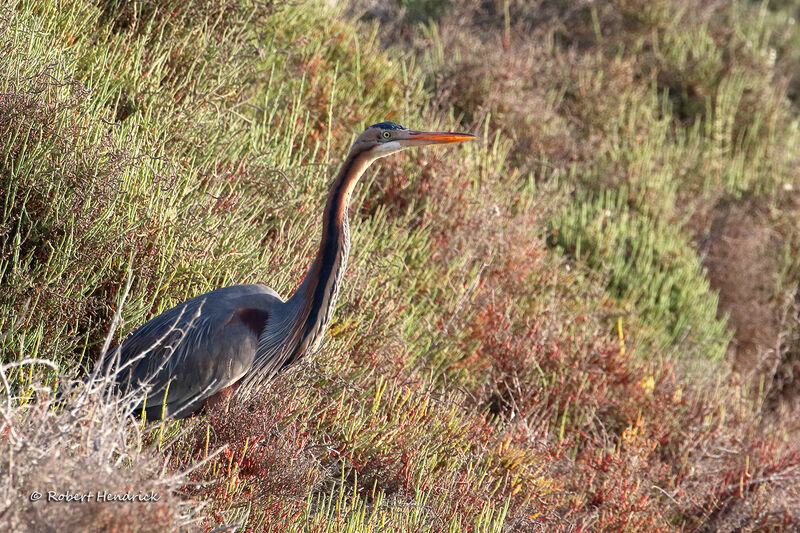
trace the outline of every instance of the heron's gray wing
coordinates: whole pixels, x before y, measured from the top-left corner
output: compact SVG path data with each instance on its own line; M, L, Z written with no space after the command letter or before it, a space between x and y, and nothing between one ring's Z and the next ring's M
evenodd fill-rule
M239 380L252 366L259 338L269 319L269 313L264 306L241 306L229 299L222 301L219 296L210 293L179 305L149 321L125 339L119 348L119 372L117 380L123 386L150 386L145 405L148 419L157 419L166 416L177 418L187 416L198 409L202 401Z

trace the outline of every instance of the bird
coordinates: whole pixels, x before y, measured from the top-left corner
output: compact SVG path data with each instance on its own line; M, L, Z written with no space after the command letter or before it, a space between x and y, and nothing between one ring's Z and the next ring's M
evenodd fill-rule
M329 188L322 218L322 231L317 253L296 291L285 301L277 292L263 284L241 284L216 289L183 302L153 318L125 337L122 342L103 356L96 368L112 376L117 391L130 391L132 386L144 391L136 409L149 421L186 418L220 402L228 402L239 386L249 380L260 379L269 380L291 365L318 350L331 318L342 283L350 247L348 208L352 192L359 179L374 161L411 147L468 141L476 137L466 133L413 131L393 122L382 122L370 126L358 136Z

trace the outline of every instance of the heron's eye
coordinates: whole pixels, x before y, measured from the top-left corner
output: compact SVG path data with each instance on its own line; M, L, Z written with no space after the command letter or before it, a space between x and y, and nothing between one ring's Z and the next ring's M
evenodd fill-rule
M383 138L385 139L389 139L391 136L390 132L386 131L385 130L382 134Z

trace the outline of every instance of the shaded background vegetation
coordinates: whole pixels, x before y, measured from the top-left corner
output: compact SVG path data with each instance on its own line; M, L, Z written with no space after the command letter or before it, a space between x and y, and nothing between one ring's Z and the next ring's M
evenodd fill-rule
M799 8L793 3L653 1L353 1L345 7L315 2L86 1L69 4L17 1L0 11L0 179L4 195L0 234L0 335L6 403L1 438L4 499L0 520L14 530L38 530L48 519L46 502L30 503L28 493L78 480L91 491L111 477L122 487L163 487L163 506L70 508L63 527L106 529L125 522L141 532L238 524L244 530L379 531L684 531L793 530L800 514L798 258L798 100L800 96ZM314 251L327 184L355 134L384 118L412 126L477 132L482 142L452 150L408 152L375 165L358 189L351 209L354 251L334 321L321 353L227 413L210 412L185 422L141 428L112 409L41 410L57 383L90 369L117 311L123 320L115 339L184 298L230 283L266 282L285 296L298 284ZM29 357L55 361L60 371L21 362ZM58 464L42 459L60 450Z

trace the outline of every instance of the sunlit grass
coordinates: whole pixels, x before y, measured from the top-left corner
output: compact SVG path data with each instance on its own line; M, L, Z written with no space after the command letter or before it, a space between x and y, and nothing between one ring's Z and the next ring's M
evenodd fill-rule
M776 17L738 4L717 16L728 17L735 36L724 41L709 21L687 21L679 4L619 2L580 11L574 37L607 52L580 55L549 36L523 57L501 43L454 53L447 25L424 24L431 52L382 51L379 26L359 27L322 3L192 2L17 2L0 12L0 36L12 53L0 57L0 179L4 192L0 234L0 350L4 378L1 444L24 461L2 487L19 512L38 514L44 524L51 516L25 499L33 478L44 484L72 475L90 486L122 471L121 481L167 487L171 503L139 518L188 529L184 510L196 506L204 529L236 523L240 530L324 531L691 530L732 508L761 517L770 528L790 523L799 453L761 419L765 396L731 383L724 357L731 335L693 236L707 231L704 214L747 198L773 206L796 180L797 128L770 50ZM456 149L411 151L375 165L355 192L351 213L353 248L341 297L323 349L312 362L289 372L225 412L212 410L187 421L148 424L89 402L76 411L47 410L49 390L92 367L117 310L123 318L114 340L182 300L223 285L264 281L286 297L298 285L315 251L326 187L351 142L364 126L387 118L415 128L473 129L482 140ZM41 428L65 428L53 442L63 449L58 477L32 462L50 433L35 432ZM127 521L107 507L86 512L74 507L63 520L65 529ZM786 239L779 286L786 292L797 269L796 240ZM510 39L512 16L526 17L524 3L509 2L497 24ZM37 444L21 451L16 433ZM775 216L788 236L792 218ZM60 367L23 363L43 357ZM96 429L102 450L91 448Z

